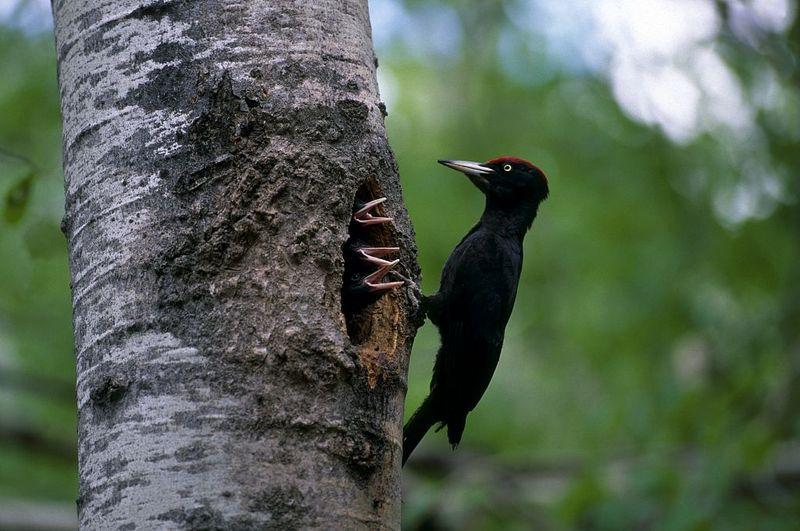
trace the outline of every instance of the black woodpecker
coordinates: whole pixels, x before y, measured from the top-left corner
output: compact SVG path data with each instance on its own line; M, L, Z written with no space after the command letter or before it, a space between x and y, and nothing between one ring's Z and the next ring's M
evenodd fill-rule
M504 338L504 331L514 305L523 259L523 239L536 217L539 205L549 195L548 182L543 172L527 160L511 157L499 157L483 163L440 159L441 164L464 173L485 196L485 209L479 221L457 245L445 263L438 292L430 296L421 296L422 309L439 330L442 343L436 358L429 394L403 428L403 465L430 427L436 424L447 427L448 440L454 449L461 440L468 413L475 408L488 386L497 365Z

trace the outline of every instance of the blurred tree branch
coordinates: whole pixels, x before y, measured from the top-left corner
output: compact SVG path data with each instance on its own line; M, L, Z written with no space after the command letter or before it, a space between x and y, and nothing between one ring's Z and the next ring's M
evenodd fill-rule
M17 153L12 152L0 146L0 156L7 158L14 159L24 163L28 166L34 171L38 171L37 165L32 161L28 158L24 156Z
M57 401L74 403L76 398L76 390L74 385L64 380L45 376L30 374L32 373L6 369L0 369L0 389L4 388L37 396Z
M564 498L575 480L591 474L598 478L604 489L621 494L631 484L635 471L650 467L649 457L643 455L621 454L597 465L580 458L538 462L508 463L477 454L457 453L421 453L407 466L412 474L407 479L412 491L419 490L420 484L429 481L441 482L437 491L451 494L459 489L467 491L478 487L489 496L483 509L490 508L512 514L534 514L537 506L553 503ZM796 498L800 487L800 441L787 441L777 445L771 464L759 472L738 475L730 482L730 494L746 497L760 504L771 505L790 503ZM679 471L701 470L704 462L703 452L695 448L682 448L669 452L669 458ZM429 505L429 514L419 517L429 526L441 511L436 502Z
M6 530L25 531L65 531L77 529L77 518L73 503L56 503L37 501L0 498L0 529Z
M74 443L61 440L56 440L46 437L39 431L32 427L22 426L15 424L4 423L0 420L0 442L9 444L20 447L30 452L43 454L75 463L77 455L77 448Z

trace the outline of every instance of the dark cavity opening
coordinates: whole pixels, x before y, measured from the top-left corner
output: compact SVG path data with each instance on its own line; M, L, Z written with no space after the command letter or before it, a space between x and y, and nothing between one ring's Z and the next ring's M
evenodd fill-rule
M369 176L357 191L353 201L348 231L349 237L342 248L345 264L341 297L343 313L345 317L348 334L353 344L360 345L366 342L374 333L373 328L377 324L373 316L375 312L379 312L383 306L390 303L391 293L371 293L363 283L365 277L376 270L378 266L365 261L358 253L359 248L370 247L397 247L394 225L392 222L370 225L359 224L353 218L353 214L365 204L383 196L376 180ZM385 202L371 211L374 216L387 216ZM385 280L398 280L389 273ZM398 253L393 253L387 260L396 259Z

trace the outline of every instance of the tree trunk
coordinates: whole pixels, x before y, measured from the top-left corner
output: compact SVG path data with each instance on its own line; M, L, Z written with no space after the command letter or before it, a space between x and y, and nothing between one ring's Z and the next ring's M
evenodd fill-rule
M382 227L372 243L400 246L401 273L418 278L413 232L402 202L396 167L384 133L366 0L275 0L256 2L225 0L53 0L62 105L66 207L63 227L69 241L79 404L79 520L85 529L132 529L399 528L401 431L407 360L416 327L405 290L399 289L356 313L344 315L341 305L343 247L355 198L388 197L384 211L396 220Z

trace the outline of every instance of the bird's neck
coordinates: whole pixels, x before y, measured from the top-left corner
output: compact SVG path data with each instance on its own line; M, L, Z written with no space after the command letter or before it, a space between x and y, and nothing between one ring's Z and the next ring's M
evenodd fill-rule
M515 205L511 206L501 204L487 198L486 206L480 221L481 226L488 230L501 235L509 237L516 237L521 241L531 226L536 216L538 209L538 204Z

